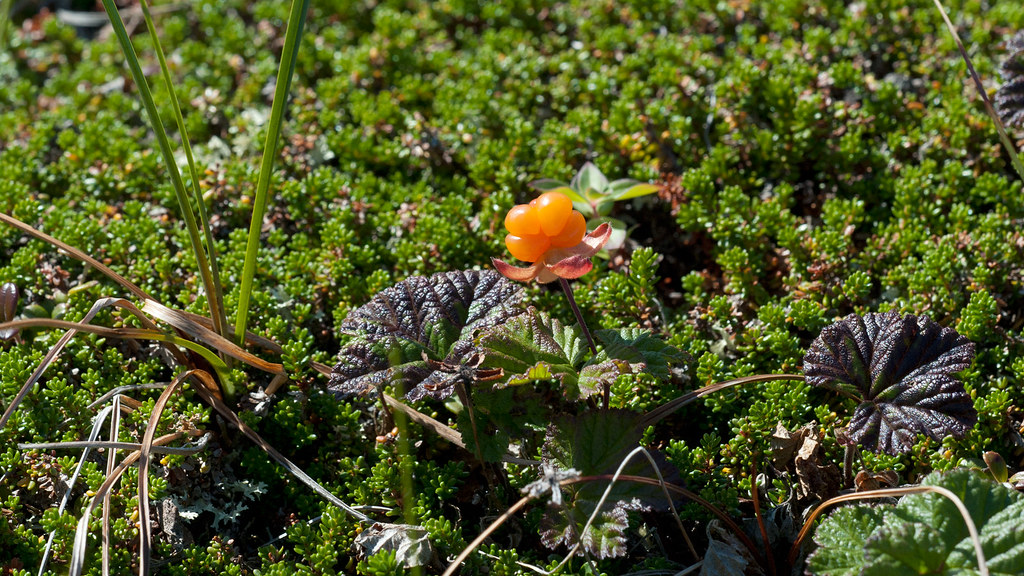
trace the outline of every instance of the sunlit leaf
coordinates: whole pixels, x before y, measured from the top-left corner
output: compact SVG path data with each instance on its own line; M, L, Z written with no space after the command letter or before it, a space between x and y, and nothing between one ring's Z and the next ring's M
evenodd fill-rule
M412 277L378 293L369 303L352 311L341 325L342 330L356 337L339 352L339 362L334 368L327 387L336 393L346 395L367 393L377 387L399 379L404 381L410 400L428 396L441 399L451 396L455 385L464 373L453 369L466 366L476 352L473 339L478 331L504 322L523 311L516 306L522 297L521 289L494 271L456 271L425 277Z
M819 576L858 576L865 561L865 552L864 547L869 537L882 523L883 513L874 505L863 505L840 508L830 515L828 520L815 532L814 540L819 546L808 559L808 571Z
M508 378L506 385L516 385L531 381L555 378L562 384L565 396L571 399L579 397L575 365L582 360L584 348L576 328L565 325L531 308L527 313L518 316L481 334L478 344L487 357L488 366L503 369Z
M949 435L961 438L977 421L977 413L969 396L955 374L969 366L974 354L973 344L950 328L943 327L928 318L890 312L880 314L852 315L824 329L804 358L804 372L809 383L846 393L861 400L849 424L849 441L871 450L895 454L910 451L918 433L940 439Z
M570 185L576 191L590 198L588 191L592 191L603 194L609 183L607 178L594 163L587 162L574 177Z
M965 522L954 503L941 495L929 493L905 496L896 507L863 505L839 510L830 515L817 530L814 538L819 547L808 560L808 573L816 575L841 576L863 575L874 576L894 576L928 574L947 576L979 574L977 557ZM1009 576L1024 573L1024 526L1020 522L1024 509L1024 495L969 470L961 469L946 474L934 472L922 481L923 485L941 486L952 492L963 503L976 527L989 572L992 576Z
M597 359L609 359L627 362L631 365L660 379L668 379L670 375L670 366L682 363L686 356L678 349L655 336L649 331L637 328L626 328L617 330L596 330L593 336L600 342L602 349Z
M617 200L627 200L652 194L656 192L661 188L657 185L648 183L637 183L633 180L633 185L628 187L623 191L614 195Z

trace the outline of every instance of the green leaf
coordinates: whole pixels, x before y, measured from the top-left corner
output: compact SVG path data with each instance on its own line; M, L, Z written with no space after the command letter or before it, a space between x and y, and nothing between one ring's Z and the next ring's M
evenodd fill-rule
M527 312L494 327L481 334L478 343L486 357L488 366L503 369L508 378L504 385L517 385L527 382L555 378L562 384L564 395L570 399L576 399L580 393L577 383L578 376L575 366L581 361L585 350L575 327L563 325L558 321L531 308Z
M868 565L861 573L865 576L916 576L924 574L964 574L959 571L950 572L944 568L944 555L933 552L943 549L943 540L939 533L931 527L923 524L903 523L880 531L869 540L865 548Z
M567 416L558 420L549 431L544 448L545 461L552 462L562 469L576 469L583 475L613 473L627 453L638 445L642 432L640 424L641 415L623 410L603 410L596 412L590 412L577 416ZM643 466L649 468L645 459Z
M581 392L581 396L586 397L595 393L602 391L604 386L613 384L617 377L623 374L633 374L632 366L627 362L619 360L608 360L594 364L589 364L580 371L578 383Z
M204 247L197 222L166 131L144 72L114 0L103 0L103 5L108 15L114 34L118 41L152 128L171 182L188 235L190 244L208 299L207 301L216 326L221 327L222 310L217 309L218 300L217 296L221 291L215 280L207 249L213 250L213 246ZM230 396L234 394L233 386L229 383L224 383L226 393ZM244 330L237 334L244 336Z
M930 574L951 576L979 574L976 554L964 520L953 502L936 493L905 496L895 508L870 508L863 506L841 510L829 516L818 529L815 538L820 547L809 560L808 570L810 574L827 575L858 574L888 576ZM989 570L993 576L1008 576L1024 573L1024 527L1020 522L1024 509L1024 495L969 470L960 469L946 474L934 473L922 480L922 485L940 486L953 492L963 503L976 526ZM864 551L858 557L857 548Z
M628 328L616 330L596 330L593 336L603 345L597 360L618 360L626 362L636 371L642 371L661 379L668 379L670 375L669 366L684 362L685 356L681 351L653 335L650 331L637 328Z
M637 183L620 193L614 194L615 200L624 200L631 199L651 194L656 192L661 188L657 185L648 183Z
M286 109L289 91L299 53L303 31L309 10L310 0L292 0L285 35L285 40L277 75L271 111L255 193L245 256L240 285L238 310L236 316L235 333L240 342L245 336L249 310L249 302L253 289L257 259L273 172L273 166Z
M879 509L873 506L842 507L835 512L818 528L813 540L820 546L808 559L808 571L822 576L858 576L865 561L865 544L872 533L882 525L883 515Z
M571 188L581 195L587 198L593 198L589 191L593 191L599 195L603 195L609 183L607 177L593 163L587 162L579 171L570 184Z
M548 508L542 521L542 543L553 549L560 544L571 545L579 541L587 552L601 558L625 555L625 531L628 526L627 511L645 509L666 504L660 488L644 484L620 481L614 485L600 512L597 505L608 484L604 482L581 483L562 489L566 509ZM581 476L612 475L630 452L638 446L642 434L641 415L623 410L602 410L558 418L549 428L542 452L544 463L559 469L573 469L579 471ZM623 469L623 474L656 478L649 462L643 455L635 455ZM676 471L655 451L650 451L667 481L674 482ZM597 520L584 531L588 519L596 512Z
M539 179L529 183L529 186L534 189L541 192L557 191L562 192L561 188L568 188L568 184L562 181L544 178L545 179Z
M458 427L468 448L475 453L478 449L483 461L496 462L508 453L509 442L513 438L522 442L537 435L551 419L551 403L547 395L550 388L542 384L531 386L516 386L499 389L474 388L471 393L478 438L473 435L473 424L466 409L458 413Z

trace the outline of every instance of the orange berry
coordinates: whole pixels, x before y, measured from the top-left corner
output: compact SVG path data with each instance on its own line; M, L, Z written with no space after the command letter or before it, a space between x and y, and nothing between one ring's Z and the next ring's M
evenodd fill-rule
M520 237L509 233L505 238L506 247L513 256L518 259L527 262L535 262L550 248L551 244L550 240L544 235L532 235Z
M567 195L558 192L547 192L536 199L536 208L540 223L540 227L544 234L550 237L558 236L563 230L573 210L572 202Z
M507 230L512 234L520 237L540 234L541 231L539 218L536 210L533 206L525 205L515 205L508 213L505 218L504 223Z
M586 232L586 224L585 219L580 212L573 210L570 215L561 233L550 238L552 247L561 248L565 248L577 245L581 242Z

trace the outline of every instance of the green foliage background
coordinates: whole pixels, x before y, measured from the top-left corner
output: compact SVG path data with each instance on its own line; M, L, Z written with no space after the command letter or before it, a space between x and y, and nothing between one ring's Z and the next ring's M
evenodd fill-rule
M908 479L996 449L1014 469L1022 468L1021 412L1024 195L941 19L929 0L641 1L314 1L303 43L268 216L250 326L285 346L284 364L301 375L300 395L283 395L265 416L246 416L269 441L350 504L397 505L402 499L398 466L414 469L413 519L427 527L443 558L456 555L477 533L476 520L496 510L455 508L458 490L472 490L473 464L430 437L409 457L367 433L371 407L333 400L305 361L331 362L342 340L335 326L376 291L412 275L489 265L490 256L503 257L503 213L531 196L527 183L541 177L567 180L589 159L609 176L662 183L664 193L618 206L614 215L633 225L631 246L576 283L578 300L595 327L652 327L691 356L675 385L620 379L615 405L645 410L692 387L762 372L798 371L805 348L822 327L847 313L896 309L930 316L976 341L980 355L965 379L982 417L964 440L921 441L910 457L867 457L867 467L893 467ZM40 16L13 27L0 59L0 209L96 256L168 305L203 313L200 285L168 183L115 41L86 42L52 18ZM157 20L204 178L230 311L235 308L251 200L288 5L278 1L198 0L172 10ZM160 544L172 573L397 573L385 556L359 564L349 549L357 526L295 482L241 438L196 457L167 459L167 477L154 480L154 498L200 499L238 514L217 529L195 526L191 545ZM92 400L114 387L170 379L158 358L127 343L80 335L0 435L0 568L35 571L46 530L58 530L54 571L66 560L79 507L60 517L54 513L73 455L18 451L16 442L81 439L90 428ZM698 401L652 431L694 490L732 508L777 421L792 428L814 419L823 426L825 450L839 459L833 431L849 417L852 404L799 383L768 383ZM97 298L120 292L96 273L11 229L0 227L0 282L15 282L23 292L19 310L78 320ZM982 77L994 88L1004 40L1024 24L1018 0L962 1L948 6ZM10 399L59 335L38 331L0 349L0 399ZM519 546L507 535L466 569L515 574L515 559L545 565L555 557L535 543L535 516L525 517ZM115 496L118 569L130 574L137 530L129 520L135 494L129 481ZM219 426L199 400L188 394L175 399L161 430ZM534 304L567 321L572 317L557 292L530 286ZM125 440L138 441L156 392L125 422ZM601 564L611 574L645 562L634 559ZM102 469L89 463L84 479L94 489L102 479ZM142 59L154 62L146 35L135 35ZM129 320L104 312L98 321L112 326Z

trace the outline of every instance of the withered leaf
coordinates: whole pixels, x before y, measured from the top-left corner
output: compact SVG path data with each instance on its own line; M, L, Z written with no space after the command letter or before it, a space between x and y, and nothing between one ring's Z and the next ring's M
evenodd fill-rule
M974 355L973 344L955 331L941 326L926 316L902 315L894 312L852 315L824 329L804 357L804 372L809 383L847 393L862 400L850 420L847 444L860 444L871 451L895 454L910 451L918 433L937 439L950 435L961 437L977 422L977 413L962 383L954 374L969 367Z
M342 331L355 337L339 352L339 362L333 369L328 385L329 390L341 395L365 394L397 378L404 379L409 399L415 400L427 396L442 399L451 395L458 380L467 374L466 370L446 370L453 367L470 369L475 351L473 336L479 330L502 323L522 311L517 305L522 297L522 289L495 272L466 270L434 274L429 277L412 277L380 292L367 304L352 311L341 325Z

